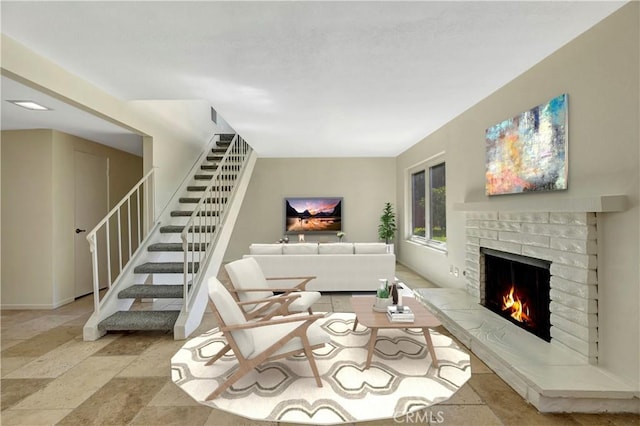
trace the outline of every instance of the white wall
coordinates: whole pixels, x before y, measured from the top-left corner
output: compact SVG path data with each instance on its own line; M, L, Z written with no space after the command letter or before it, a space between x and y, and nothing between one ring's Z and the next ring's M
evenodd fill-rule
M232 236L230 245L225 255L225 261L234 260L247 253L249 245L254 242L261 243L274 242L283 237L284 225L284 197L309 196L334 196L343 197L343 228L346 235L344 241L356 241L373 242L378 241L377 229L385 202L394 202L395 174L395 159L388 158L260 158L257 163ZM335 234L305 235L305 241L337 241Z
M185 177L187 172L198 158L207 142L220 130L211 120L210 107L207 102L200 100L183 101L179 100L155 100L153 101L133 101L129 103L135 111L135 115L143 116L151 127L147 129L153 140L151 144L153 167L156 167L156 212L158 216Z
M398 205L404 204L404 181L407 167L440 151L446 151L447 173L447 208L448 254L443 254L402 241L397 248L399 260L441 286L464 287L464 278L449 276L449 265L454 264L463 270L465 257L464 212L451 210L452 204L473 201L491 201L484 193L485 128L564 93L569 93L569 189L563 192L499 196L500 202L506 202L509 209L517 208L519 200L535 197L541 205L550 200L583 196L625 194L630 204L625 212L600 214L598 224L599 342L599 364L621 377L637 383L640 372L639 357L640 347L640 279L638 273L640 218L639 197L640 185L639 78L639 3L631 2L612 15L402 154L397 159L397 183ZM403 208L399 216L403 225L406 212Z

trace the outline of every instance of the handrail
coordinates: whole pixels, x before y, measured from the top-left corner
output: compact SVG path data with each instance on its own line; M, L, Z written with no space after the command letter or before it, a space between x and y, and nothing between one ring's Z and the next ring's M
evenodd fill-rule
M215 171L210 182L203 192L202 196L188 220L181 234L182 243L184 254L184 269L183 310L188 311L190 296L190 284L193 289L202 278L200 271L204 270L204 265L213 251L213 247L225 217L225 208L229 201L235 188L235 184L244 167L245 160L249 153L249 145L240 137L236 134Z
M95 313L99 312L100 304L100 289L104 287L104 282L101 282L101 278L106 278L106 285L109 289L122 273L123 267L137 252L140 247L141 243L148 234L154 222L154 175L155 169L151 169L111 210L89 233L87 237L92 255L94 306ZM112 240L117 240L117 252L118 260L116 265L112 265ZM111 228L111 221L116 216L116 229ZM123 256L123 236L125 237L126 250ZM134 215L132 219L132 198L135 202L134 209ZM112 278L114 266L116 270L115 278ZM104 257L99 256L104 249ZM126 220L123 227L123 215ZM143 203L141 206L141 194Z
M88 234L87 239L89 239L89 236L97 231L115 212L117 210L121 207L134 192L136 192L139 187L154 173L155 169L151 169L147 174L138 181L134 186L121 200L117 205L112 208L112 209Z

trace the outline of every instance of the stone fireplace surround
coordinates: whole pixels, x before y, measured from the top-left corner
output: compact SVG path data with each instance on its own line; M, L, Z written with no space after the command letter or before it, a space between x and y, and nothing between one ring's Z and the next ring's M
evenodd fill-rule
M467 291L480 302L484 304L484 257L480 252L481 247L551 261L550 304L551 344L563 345L574 351L591 364L597 364L597 247L596 214L592 212L467 212L466 217L466 258L465 267L467 282Z
M417 290L416 294L440 319L446 328L499 375L525 399L542 412L598 412L613 411L636 412L640 410L639 394L632 386L597 367L598 351L597 214L626 209L625 196L602 196L553 203L544 207L531 204L521 211L492 202L454 204L454 210L466 212L465 289L438 288ZM483 255L479 252L482 247L551 261L551 342L546 342L480 305L484 287Z

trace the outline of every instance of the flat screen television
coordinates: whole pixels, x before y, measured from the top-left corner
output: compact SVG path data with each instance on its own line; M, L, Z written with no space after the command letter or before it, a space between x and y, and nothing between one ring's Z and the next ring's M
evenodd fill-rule
M289 234L312 233L330 233L342 231L342 203L343 199L340 197L285 197L285 233Z

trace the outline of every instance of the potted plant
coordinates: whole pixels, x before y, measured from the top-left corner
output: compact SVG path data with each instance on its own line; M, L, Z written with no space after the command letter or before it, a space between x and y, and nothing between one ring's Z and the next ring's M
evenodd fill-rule
M395 235L396 229L395 213L394 213L392 204L390 202L386 202L384 207L382 216L380 218L380 223L378 228L378 232L380 240L384 240L386 244L390 244L393 239Z
M392 305L392 300L388 283L387 279L380 279L380 286L377 290L374 305L374 310L382 311L386 311L387 306Z

